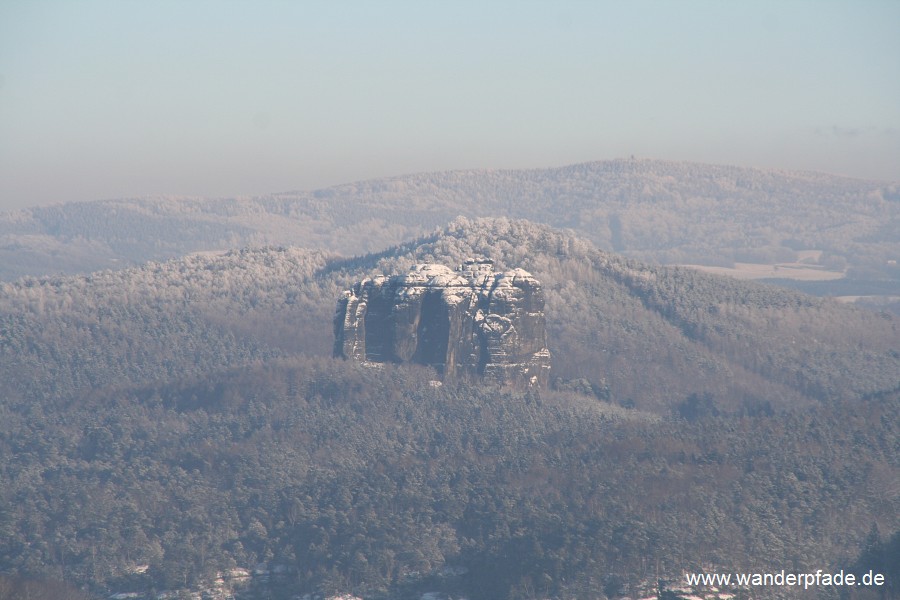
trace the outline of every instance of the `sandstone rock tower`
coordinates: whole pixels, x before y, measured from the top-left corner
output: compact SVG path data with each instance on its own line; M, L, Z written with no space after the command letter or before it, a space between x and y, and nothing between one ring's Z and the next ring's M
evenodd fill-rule
M476 377L515 388L546 387L549 381L550 353L546 346L544 299L540 284L532 275L521 269L495 273L491 260L469 260L455 270L436 264L417 264L406 274L362 280L344 293L338 301L334 322L335 339L334 356L358 361L405 363L415 363L434 367L444 380L451 380L461 376Z

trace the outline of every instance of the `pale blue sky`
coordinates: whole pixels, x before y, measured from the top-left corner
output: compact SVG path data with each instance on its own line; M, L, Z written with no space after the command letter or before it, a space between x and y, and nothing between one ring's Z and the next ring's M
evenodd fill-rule
M154 195L234 196L319 187L362 179L431 170L544 167L629 156L791 169L810 169L867 178L900 180L900 0L796 1L437 2L417 1L328 2L109 0L0 0L0 210L54 202Z

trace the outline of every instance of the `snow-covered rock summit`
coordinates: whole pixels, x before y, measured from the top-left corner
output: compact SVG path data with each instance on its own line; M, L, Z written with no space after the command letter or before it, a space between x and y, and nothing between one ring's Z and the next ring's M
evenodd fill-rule
M529 272L519 269L496 272L490 259L466 260L456 270L434 263L417 264L406 273L365 279L344 292L338 301L334 321L335 339L334 356L365 362L417 363L434 367L444 379L471 375L515 388L546 387L549 379L550 353L547 349L543 293L539 282Z

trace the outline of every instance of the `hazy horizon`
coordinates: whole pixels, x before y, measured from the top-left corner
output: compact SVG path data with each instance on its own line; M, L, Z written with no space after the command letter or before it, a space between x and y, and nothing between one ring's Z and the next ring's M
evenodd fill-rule
M96 0L80 3L8 3L0 6L0 211L51 203L153 195L235 196L324 187L341 183L420 172L471 169L539 168L627 157L823 172L884 181L900 181L900 89L900 4L894 2L614 3L414 3L349 4L168 2L149 4Z

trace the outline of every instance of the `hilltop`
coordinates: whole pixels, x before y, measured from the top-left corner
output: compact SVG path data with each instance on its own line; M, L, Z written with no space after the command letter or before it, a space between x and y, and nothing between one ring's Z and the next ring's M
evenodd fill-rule
M232 251L222 255L199 255L117 271L106 270L86 276L31 278L0 285L0 313L3 341L0 370L7 389L16 389L23 395L67 395L109 384L139 384L245 362L299 353L329 357L333 344L331 324L337 298L355 282L369 276L405 272L416 263L460 264L473 255L491 258L498 269L525 268L542 282L546 299L548 343L555 359L554 376L567 380L585 378L609 392L618 403L663 411L696 394L711 396L721 411L753 411L875 394L900 384L897 317L869 312L770 286L700 273L690 269L652 266L603 252L576 235L521 220L461 218L427 236L376 254L348 259L318 251L273 247Z

